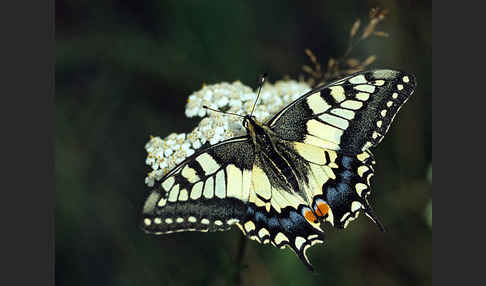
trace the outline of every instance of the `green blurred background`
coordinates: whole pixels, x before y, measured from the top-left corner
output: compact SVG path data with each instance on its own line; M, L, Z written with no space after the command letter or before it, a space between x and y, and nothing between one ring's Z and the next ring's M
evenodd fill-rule
M427 177L432 161L431 132L431 45L431 1L160 1L71 0L56 2L56 158L56 283L60 285L232 285L237 268L235 259L241 234L239 230L214 233L182 233L156 237L144 234L138 227L138 219L148 187L143 183L147 172L144 145L151 135L164 137L173 132L188 132L197 122L184 117L186 98L204 84L238 80L254 88L258 74L266 71L271 82L288 75L296 79L302 72L302 65L310 63L303 49L310 48L321 62L342 55L346 48L350 28L357 17L366 22L369 9L378 6L389 9L389 16L376 28L390 34L389 38L371 38L354 50L354 56L363 59L372 54L378 55L373 68L393 68L415 73L419 85L413 97L401 110L387 136L376 151L376 170L373 187L373 205L389 230L383 234L363 215L343 231L329 230L327 244L314 246L308 253L317 273L309 273L291 250L282 250L248 241L241 271L243 285L431 285L431 267L432 229L424 214L431 199L431 179Z

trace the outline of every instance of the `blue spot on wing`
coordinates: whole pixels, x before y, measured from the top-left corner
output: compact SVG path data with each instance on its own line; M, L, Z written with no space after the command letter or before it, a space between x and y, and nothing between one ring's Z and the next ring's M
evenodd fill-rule
M342 159L341 163L344 168L347 169L352 169L353 165L354 158L346 156L343 156Z
M295 212L296 211L291 211L289 216L293 222L297 224L305 222L304 218L300 215Z
M264 213L260 212L261 211L256 211L255 216L254 214L255 220L258 224L261 224L266 225L267 223L267 218Z
M348 170L345 170L341 172L340 175L343 181L344 182L346 183L350 183L352 179L355 174Z
M344 197L348 193L351 191L352 191L350 187L347 183L341 183L337 184L336 188L339 193Z
M292 221L288 218L279 218L280 223L282 227L283 227L286 232L291 232L292 230L292 225L293 225Z
M274 217L269 218L268 220L268 224L269 228L276 228L280 227L280 225L278 221L277 217L274 216Z

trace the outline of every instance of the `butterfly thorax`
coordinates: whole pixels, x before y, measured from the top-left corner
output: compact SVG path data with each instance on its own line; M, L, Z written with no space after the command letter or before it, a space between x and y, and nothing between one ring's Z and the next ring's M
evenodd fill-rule
M254 144L256 157L255 164L270 174L269 178L274 184L291 193L299 193L302 188L299 183L301 180L300 176L295 172L295 166L293 166L290 159L285 156L282 151L282 139L266 125L256 120L254 116L246 115L243 124L247 130L249 136Z
M243 124L246 129L248 134L251 138L257 150L261 150L263 148L274 147L274 142L273 138L275 137L272 131L266 126L260 122L256 120L254 116L248 115L244 118Z

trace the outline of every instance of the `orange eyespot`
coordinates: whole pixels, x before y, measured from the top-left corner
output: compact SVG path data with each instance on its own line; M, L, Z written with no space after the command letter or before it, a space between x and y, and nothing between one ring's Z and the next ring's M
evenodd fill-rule
M306 220L312 223L316 223L317 222L317 218L316 217L310 208L303 208L302 211L302 213Z
M330 208L328 204L324 201L320 199L319 198L316 202L315 207L315 213L320 217L324 216L328 214Z

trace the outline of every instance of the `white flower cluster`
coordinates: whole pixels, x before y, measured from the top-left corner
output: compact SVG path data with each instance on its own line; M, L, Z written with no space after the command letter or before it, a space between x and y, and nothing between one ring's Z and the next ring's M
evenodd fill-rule
M186 107L185 113L188 118L198 116L203 118L195 129L187 134L179 134L173 133L163 139L151 136L149 141L145 146L147 153L146 164L152 168L145 179L146 184L151 187L173 168L190 156L206 142L212 145L227 139L245 134L241 117L224 114L205 109L205 105L211 108L243 115L249 114L253 108L258 90L254 91L249 87L238 81L231 83L226 82L205 86L200 90L190 95ZM256 106L253 114L259 121L264 122L281 109L311 89L307 83L290 80L285 81L278 81L274 84L265 83L262 88L259 101Z

